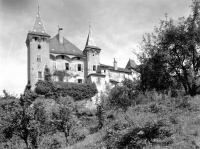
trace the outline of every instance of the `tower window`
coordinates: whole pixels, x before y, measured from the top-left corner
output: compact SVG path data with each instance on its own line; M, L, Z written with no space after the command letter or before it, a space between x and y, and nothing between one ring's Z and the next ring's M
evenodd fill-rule
M78 83L82 83L82 79L78 79Z
M93 65L93 71L96 71L96 67L97 66Z
M65 70L69 70L69 63L65 63Z
M38 71L38 78L42 78L42 71Z
M78 71L81 71L81 64L78 64Z
M41 55L37 55L37 62L41 62Z
M39 43L38 45L38 49L41 49L41 45Z

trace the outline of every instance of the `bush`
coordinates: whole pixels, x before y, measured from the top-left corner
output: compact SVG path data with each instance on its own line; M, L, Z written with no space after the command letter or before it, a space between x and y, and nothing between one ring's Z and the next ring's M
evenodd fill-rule
M112 89L108 98L109 101L108 101L110 105L110 107L120 108L124 110L126 110L130 105L135 104L136 104L136 98L138 94L138 92L136 90L135 82L131 81L133 80L125 79L126 80L122 81L122 85L121 86L117 86Z
M37 94L41 95L45 95L54 93L57 89L54 85L53 82L49 81L44 81L40 80L34 85L36 86L35 91Z
M58 93L62 95L62 96L66 96L68 95L74 98L74 100L81 100L93 97L98 91L95 84L94 83L90 85L88 84L69 83L63 82L55 82L55 85L58 89Z
M46 98L53 98L55 99L58 95L62 95L64 97L69 96L73 97L74 100L81 100L93 97L98 91L95 84L90 84L92 85L86 84L71 83L65 82L56 82L54 83L50 81L45 81L39 80L36 84L35 92L40 95L45 95Z

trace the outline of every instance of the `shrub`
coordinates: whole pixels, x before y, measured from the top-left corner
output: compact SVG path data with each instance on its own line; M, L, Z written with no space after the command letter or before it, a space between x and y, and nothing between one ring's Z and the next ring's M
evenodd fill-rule
M58 93L62 95L62 96L66 96L68 95L74 98L74 100L81 100L93 97L97 92L98 92L95 84L94 83L90 85L88 84L83 84L73 83L59 82L55 82L55 84L58 89Z
M136 104L136 98L138 94L138 92L136 90L135 82L131 81L133 80L125 79L126 80L122 81L122 85L121 86L117 86L112 89L108 98L109 101L108 101L111 107L120 108L126 110L130 105L135 104Z
M63 97L70 96L74 98L74 100L81 100L93 97L97 92L98 92L95 84L90 84L92 85L86 84L71 83L65 82L56 82L54 83L50 81L45 81L39 80L36 84L35 92L40 95L45 95L47 99L48 98L50 97L55 99L58 95L62 95Z
M57 90L53 83L50 81L44 81L40 80L34 85L36 86L35 91L37 94L42 95L52 94L53 93Z

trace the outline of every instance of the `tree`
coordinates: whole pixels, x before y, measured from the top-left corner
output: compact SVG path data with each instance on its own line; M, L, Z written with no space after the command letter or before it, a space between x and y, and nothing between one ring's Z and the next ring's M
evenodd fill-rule
M111 107L120 108L124 110L125 110L130 106L133 104L136 104L136 99L137 93L136 89L137 85L136 81L137 80L133 81L129 79L124 79L126 80L122 81L122 85L118 85L112 89L108 98L108 105L109 103Z
M163 91L170 88L174 84L171 82L173 82L169 72L167 71L167 67L161 56L157 54L150 58L147 58L140 67L139 72L140 70L140 84L139 86L142 91L150 91L155 89L157 91Z
M171 19L161 20L161 24L159 28L156 26L154 34L147 34L147 36L143 38L143 40L141 48L144 52L142 56L140 56L140 60L143 65L146 59L152 59L158 56L162 57L163 64L166 66L166 70L176 81L181 83L184 88L185 92L193 96L197 94L200 86L199 78L200 78L199 70L200 68L200 55L199 51L200 47L200 25L199 4L199 0L194 0L192 7L192 13L186 20L184 17L180 18L176 24L173 19ZM156 71L155 69L152 71Z
M46 66L44 70L44 80L47 81L51 81L51 78L52 76L48 67Z
M30 106L34 101L37 97L37 96L38 95L31 91L29 87L26 87L25 91L23 95L21 95L20 99L15 99L14 104L13 102L9 103L7 103L7 108L9 105L9 108L4 109L5 113L2 117L3 123L3 133L5 138L9 140L15 136L16 136L24 141L27 147L27 148L31 147L35 149L38 148L38 142L37 140L39 132L39 123L38 121L34 119L34 109Z
M69 139L68 139L73 133L73 128L75 128L76 127L77 119L75 115L75 106L73 100L73 99L68 96L67 98L60 97L60 98L56 100L58 100L59 108L58 106L57 112L53 112L53 116L52 121L53 124L57 130L64 133L66 141L66 146L69 146Z

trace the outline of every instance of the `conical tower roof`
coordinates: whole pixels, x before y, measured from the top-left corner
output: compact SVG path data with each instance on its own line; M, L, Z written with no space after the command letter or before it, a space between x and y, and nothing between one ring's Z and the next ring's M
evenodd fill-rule
M85 47L89 46L93 46L96 47L96 43L94 37L92 33L91 25L89 22L89 32L88 37L86 42L86 46Z
M39 10L39 5L38 7L38 11L35 22L33 28L32 32L45 33L45 29L40 15Z

